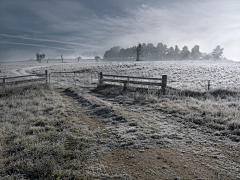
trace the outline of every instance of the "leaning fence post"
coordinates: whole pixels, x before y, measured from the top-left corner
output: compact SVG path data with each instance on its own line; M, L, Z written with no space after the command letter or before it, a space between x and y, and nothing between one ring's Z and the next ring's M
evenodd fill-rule
M51 73L49 73L49 85L50 83L50 77Z
M103 85L102 84L102 81L103 75L101 71L99 74L99 86Z
M162 75L162 88L164 95L166 90L167 84L167 75Z
M45 74L46 84L48 83L48 70L45 70Z
M208 92L210 89L210 80L208 80Z

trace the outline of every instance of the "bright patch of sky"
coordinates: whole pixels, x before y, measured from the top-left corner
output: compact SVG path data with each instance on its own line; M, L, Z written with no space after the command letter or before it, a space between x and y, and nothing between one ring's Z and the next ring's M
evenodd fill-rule
M45 53L47 58L59 58L61 55L74 58L76 54L83 57L93 58L94 52L98 52L98 55L103 56L105 51L114 46L119 46L126 48L135 45L139 42L152 43L156 46L159 41L169 46L168 47L177 45L181 48L186 45L190 49L195 45L199 45L201 52L209 53L219 44L224 50L224 55L228 58L236 61L240 60L240 55L239 51L240 45L240 15L239 11L240 7L240 1L236 0L180 0L151 0L147 1L141 0L123 0L119 1L107 0L70 0L66 1L52 0L43 0L39 1L35 0L0 0L0 61L21 60L36 58L36 52Z

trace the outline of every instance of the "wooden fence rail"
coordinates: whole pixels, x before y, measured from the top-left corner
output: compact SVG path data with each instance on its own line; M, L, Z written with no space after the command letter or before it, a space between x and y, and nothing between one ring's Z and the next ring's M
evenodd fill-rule
M47 70L45 70L45 74L39 74L27 75L21 76L5 77L0 77L0 78L2 81L2 83L0 83L0 86L10 85L13 84L17 84L31 82L39 81L43 81L45 80L47 84L48 82L48 74ZM27 79L23 80L15 81L6 82L7 79L15 79L29 77L33 77L31 76L35 76L39 77L39 76L42 78Z
M167 86L167 75L162 75L162 78L154 78L144 77L126 76L113 75L103 74L101 71L99 74L99 86L103 85L104 82L112 82L123 83L124 87L124 91L125 90L128 88L129 84L137 84L146 85L161 86L161 87L164 93ZM159 82L143 81L139 81L129 80L131 79L148 80L161 81ZM118 79L102 78L105 77L121 78L123 79Z
M101 73L100 71L98 80L99 82L99 86L103 85L104 82L113 82L120 83L124 85L124 90L128 89L129 84L137 84L146 85L161 86L161 87L164 93L167 86L167 75L162 75L162 78L156 78L142 77L130 76L110 75ZM45 70L45 74L36 74L20 76L6 77L0 77L0 82L2 79L2 83L0 83L0 86L3 86L13 84L17 84L30 82L41 81L45 81L50 84L51 73L52 74L59 73L63 74L70 73L74 74L74 82L76 87L76 85L75 74L80 73L84 73L81 71L61 72L52 72L48 74L48 70ZM23 78L28 77L32 77L34 76L38 77L40 78L29 79L25 79L23 80L6 82L6 80L11 79ZM207 89L210 90L210 80L208 80ZM136 81L132 79L137 79L142 81ZM97 73L97 70L93 72ZM149 81L144 81L145 80L151 80ZM175 81L169 81L172 82L177 82ZM114 79L117 78L119 79ZM156 82L151 82L154 81Z

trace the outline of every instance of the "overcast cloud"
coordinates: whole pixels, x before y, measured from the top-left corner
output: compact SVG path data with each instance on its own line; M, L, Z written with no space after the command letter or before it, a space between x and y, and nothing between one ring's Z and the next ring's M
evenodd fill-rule
M48 1L44 0L40 1L34 0L0 0L0 61L13 60L19 60L35 58L35 53L40 52L45 53L47 57L51 58L60 57L61 54L66 57L75 57L75 54L85 57L92 57L95 50L102 57L104 52L112 47L117 45L125 48L135 45L139 42L152 43L155 45L160 42L168 45L168 47L176 45L180 47L187 45L189 49L196 45L200 45L200 51L209 53L218 45L224 48L224 55L233 60L240 60L240 55L239 51L240 43L240 15L239 11L240 7L240 1L236 0L174 0L152 0L148 1L138 0L123 0L119 1L107 0L74 0L62 1L56 0Z

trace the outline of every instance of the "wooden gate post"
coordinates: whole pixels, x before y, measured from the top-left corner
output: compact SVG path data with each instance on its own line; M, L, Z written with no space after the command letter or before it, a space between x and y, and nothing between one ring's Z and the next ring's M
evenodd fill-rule
M48 70L45 70L45 74L46 84L48 83Z
M167 75L162 75L162 86L163 94L165 94L167 85Z
M103 85L102 84L103 75L101 71L99 74L99 86Z

